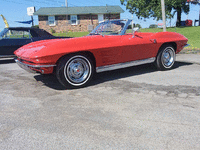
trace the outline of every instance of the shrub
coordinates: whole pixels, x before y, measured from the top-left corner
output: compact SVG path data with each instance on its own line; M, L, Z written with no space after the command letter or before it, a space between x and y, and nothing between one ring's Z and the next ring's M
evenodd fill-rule
M55 30L51 28L50 30L52 34L57 32Z
M33 25L35 26L31 26L34 28L39 28L39 25Z
M154 24L152 24L148 27L151 28L158 28L158 25Z

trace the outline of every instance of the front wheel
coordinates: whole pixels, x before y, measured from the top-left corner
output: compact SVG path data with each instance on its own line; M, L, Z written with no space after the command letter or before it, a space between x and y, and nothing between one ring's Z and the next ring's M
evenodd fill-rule
M56 75L58 79L59 82L63 85L68 88L77 88L82 87L89 83L94 73L94 66L92 60L86 55L69 55L61 59L56 69Z
M161 47L160 51L159 51L157 56L156 59L155 63L156 67L160 70L168 70L172 68L175 62L175 58L176 56L175 52L174 47L170 45L166 45L166 46Z

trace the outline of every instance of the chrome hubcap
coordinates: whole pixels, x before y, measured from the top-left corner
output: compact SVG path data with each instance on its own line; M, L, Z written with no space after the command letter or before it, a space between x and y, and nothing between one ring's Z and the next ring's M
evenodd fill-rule
M89 71L89 66L87 62L83 59L79 58L76 58L72 60L67 67L66 74L67 72L67 76L70 81L74 83L81 83L85 81L85 80L88 76L90 72Z
M165 67L169 67L172 66L175 60L175 54L173 49L171 48L167 48L163 51L162 58L162 62Z

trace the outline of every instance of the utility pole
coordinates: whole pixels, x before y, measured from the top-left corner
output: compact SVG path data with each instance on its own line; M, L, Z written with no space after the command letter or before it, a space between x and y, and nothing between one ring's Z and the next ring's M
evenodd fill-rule
M67 0L65 0L65 4L67 8L68 6Z
M31 16L32 24L33 27L34 25L34 23L33 16Z
M165 10L165 4L164 0L161 0L162 13L163 27L163 32L166 32L166 23Z
M200 25L200 0L198 1L199 9L199 27Z

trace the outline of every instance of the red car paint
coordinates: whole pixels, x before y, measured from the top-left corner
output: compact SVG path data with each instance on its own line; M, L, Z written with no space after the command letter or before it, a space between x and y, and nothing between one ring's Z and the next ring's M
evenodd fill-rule
M140 60L153 57L156 57L160 47L166 43L173 43L176 47L176 53L180 52L187 43L188 39L179 33L169 32L150 33L146 33L136 32L133 38L133 34L115 35L94 35L76 38L64 39L59 39L47 40L36 42L31 43L20 48L14 53L18 58L18 60L23 60L23 63L31 65L39 65L37 66L46 65L54 65L49 67L30 67L31 69L44 74L48 74L53 73L54 66L56 66L60 58L64 56L72 53L85 52L90 52L94 56L95 60L95 66L98 67L127 62L136 60Z

